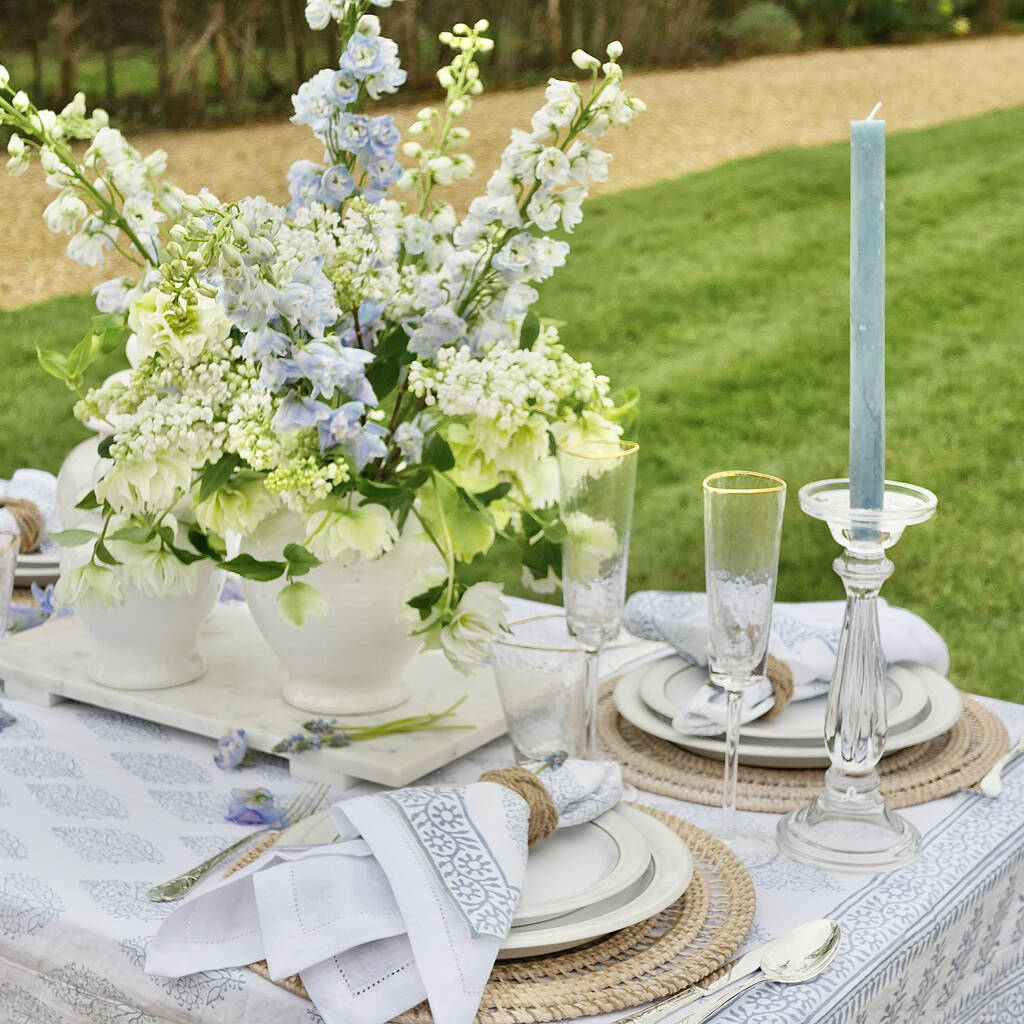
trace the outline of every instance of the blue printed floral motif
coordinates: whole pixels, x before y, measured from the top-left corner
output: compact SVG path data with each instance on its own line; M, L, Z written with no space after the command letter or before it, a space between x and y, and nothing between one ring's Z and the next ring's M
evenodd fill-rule
M149 794L166 812L183 821L194 823L223 823L226 800L223 793L206 791L150 790Z
M40 747L31 747L9 748L0 746L0 766L15 776L41 778L82 777L82 769L77 760L64 752L55 749Z
M129 882L116 879L103 879L101 880L82 880L80 884L94 902L113 918L141 921L162 921L174 908L174 904L153 902L147 899L146 894L153 882Z
M309 1007L306 1011L308 1020L309 1020L310 1024L325 1024L325 1023L321 1015L313 1007Z
M55 1014L37 998L24 988L9 982L0 982L0 1006L5 1014L4 1024L56 1024L65 1024L65 1018Z
M750 872L757 888L781 890L792 892L809 892L840 891L842 887L835 877L819 869L794 861L787 857L776 857L768 863L755 868Z
M0 829L0 858L19 859L26 859L28 855L27 850L23 842L15 835L5 829Z
M77 827L53 827L53 833L84 860L105 863L163 863L164 857L155 845L138 834L109 828Z
M49 973L44 978L56 995L78 1014L94 1024L156 1024L156 1019L147 1012L132 1005L127 995L109 980L90 968L75 962L70 962Z
M472 825L466 803L464 786L445 789L413 788L385 793L383 797L393 803L433 866L436 876L451 896L474 936L502 938L506 935L519 900L520 890L509 882L485 840Z
M222 836L204 834L198 835L178 835L180 840L199 860L204 860L225 848L233 839L237 838L237 833L232 832Z
M0 934L12 939L34 934L50 920L55 919L64 913L65 908L58 893L36 877L18 874L6 874L0 877Z
M161 753L157 754L113 752L110 756L127 771L146 782L158 782L167 784L203 782L209 781L210 777L209 773L194 761L180 755Z
M129 812L115 795L102 788L86 785L76 785L60 783L28 783L28 789L40 803L53 813L64 819L69 818L93 819L112 818L123 819L129 817Z
M0 807L9 806L11 802L10 799L3 790L0 790Z
M812 641L819 641L834 653L837 649L841 628L828 629L812 627L789 616L776 611L773 615L771 624L772 632L776 634L786 647L792 647Z
M116 712L101 710L80 711L77 716L83 724L100 739L115 741L125 741L136 742L151 741L168 742L171 737L170 731L163 725Z
M183 1009L190 1012L214 1005L224 1000L229 993L242 990L248 981L248 973L237 968L229 968L202 971L177 978L151 976L151 981L160 988ZM144 967L147 947L152 937L136 937L123 940L119 943L120 949L128 958L132 965L141 971Z
M42 727L33 719L25 716L20 709L15 719L2 730L2 737L5 742L16 740L39 740L44 738L45 733Z

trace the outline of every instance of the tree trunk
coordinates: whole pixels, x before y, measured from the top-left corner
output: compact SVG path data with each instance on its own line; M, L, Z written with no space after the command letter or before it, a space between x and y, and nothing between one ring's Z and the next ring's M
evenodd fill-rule
M112 45L107 45L104 50L103 53L105 88L105 102L108 107L112 107L116 106L116 92L115 59Z
M160 44L158 51L158 79L159 103L165 110L171 91L171 78L176 45L176 0L159 0Z
M981 29L988 31L994 31L1002 25L1005 13L1005 0L984 0L981 7L979 20Z
M565 57L562 51L562 17L560 0L547 0L547 26L549 63L553 69L564 63Z
M300 59L292 15L292 8L290 0L279 0L279 15L282 28L282 39L285 52L290 66L295 77L290 83L293 87L297 87L303 79L300 69Z
M37 39L32 42L31 47L33 74L33 95L41 99L43 96L44 82L44 72L41 42Z
M81 22L75 15L72 2L64 2L58 6L51 21L55 34L59 67L59 86L58 101L59 105L68 102L74 94L77 74L78 50L74 38L75 32Z
M224 22L224 7L222 3L216 3L211 6L211 19L217 26L212 38L217 72L218 90L221 100L226 106L229 116L234 116L235 98L231 77L227 43Z

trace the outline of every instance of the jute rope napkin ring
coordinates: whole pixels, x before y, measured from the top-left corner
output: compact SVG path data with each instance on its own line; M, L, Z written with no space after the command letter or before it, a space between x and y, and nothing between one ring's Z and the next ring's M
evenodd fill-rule
M32 501L22 498L0 496L0 507L6 507L15 519L20 533L20 542L19 549L21 553L28 553L36 550L41 542L44 530L44 519L38 508Z
M529 808L528 845L531 848L539 842L551 835L557 827L559 816L549 793L536 773L517 765L489 770L481 774L478 781L485 782L492 782L502 785L516 793L525 800Z
M767 654L766 675L772 686L775 697L775 702L772 708L761 716L762 720L774 718L781 713L792 699L794 691L794 678L789 666L771 654Z

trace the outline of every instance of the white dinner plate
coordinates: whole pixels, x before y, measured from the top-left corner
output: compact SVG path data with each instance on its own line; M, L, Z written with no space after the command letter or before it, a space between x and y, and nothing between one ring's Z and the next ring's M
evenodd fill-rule
M652 817L621 804L593 823L612 815L634 831L646 850L639 875L617 893L609 893L607 881L600 889L590 893L584 904L567 913L524 922L517 913L511 930L499 955L500 959L534 956L582 944L638 922L659 912L684 893L693 877L693 859L685 843L674 831ZM323 811L283 831L276 840L281 845L309 845L334 841L336 831L328 813ZM540 893L550 888L548 881L536 879L537 871L544 871L549 858L543 853L545 846L564 832L577 832L577 828L558 831L531 850L524 882L524 898L531 892ZM594 900L597 891L605 891L605 897Z
M708 680L708 668L693 665L675 654L647 666L640 680L640 695L646 705L659 716L671 722L680 708L685 707ZM742 731L743 739L748 742L798 744L819 746L823 736L827 694L790 703L778 716L745 724ZM915 675L897 675L887 679L888 732L894 735L923 721L930 710L925 687Z
M923 687L929 703L929 712L922 722L887 738L886 754L932 739L951 728L960 716L963 707L960 695L953 684L930 668L919 663L907 662L890 665L889 674L903 686L910 686L908 676L915 676ZM684 736L675 731L668 722L654 713L643 701L640 695L642 668L623 676L613 692L618 712L637 728L696 753L724 760L724 738ZM742 730L738 756L741 763L756 766L792 768L808 768L827 767L830 763L822 741L821 746L798 744L748 742Z

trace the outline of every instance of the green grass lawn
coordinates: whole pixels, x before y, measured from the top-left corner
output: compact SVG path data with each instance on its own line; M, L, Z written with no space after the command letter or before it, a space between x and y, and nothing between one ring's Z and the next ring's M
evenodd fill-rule
M631 588L699 589L703 584L701 479L716 468L754 468L779 474L790 483L779 583L781 600L828 599L842 595L830 563L838 552L824 525L800 514L795 493L804 482L846 473L848 357L848 150L844 144L774 153L592 202L569 263L543 291L541 312L569 323L562 334L574 352L592 360L620 384L642 389L641 458L631 563ZM1024 108L888 138L888 477L924 485L939 494L939 513L931 523L911 528L892 552L897 571L882 593L927 618L950 643L953 680L968 690L1024 701L1024 631L1022 627L1024 418L1021 326L1024 322L1024 162L1020 158ZM33 366L33 343L67 348L83 331L89 300L69 297L0 317L0 378L2 382L0 476L25 463L56 469L62 454L83 432L70 421L70 398Z

